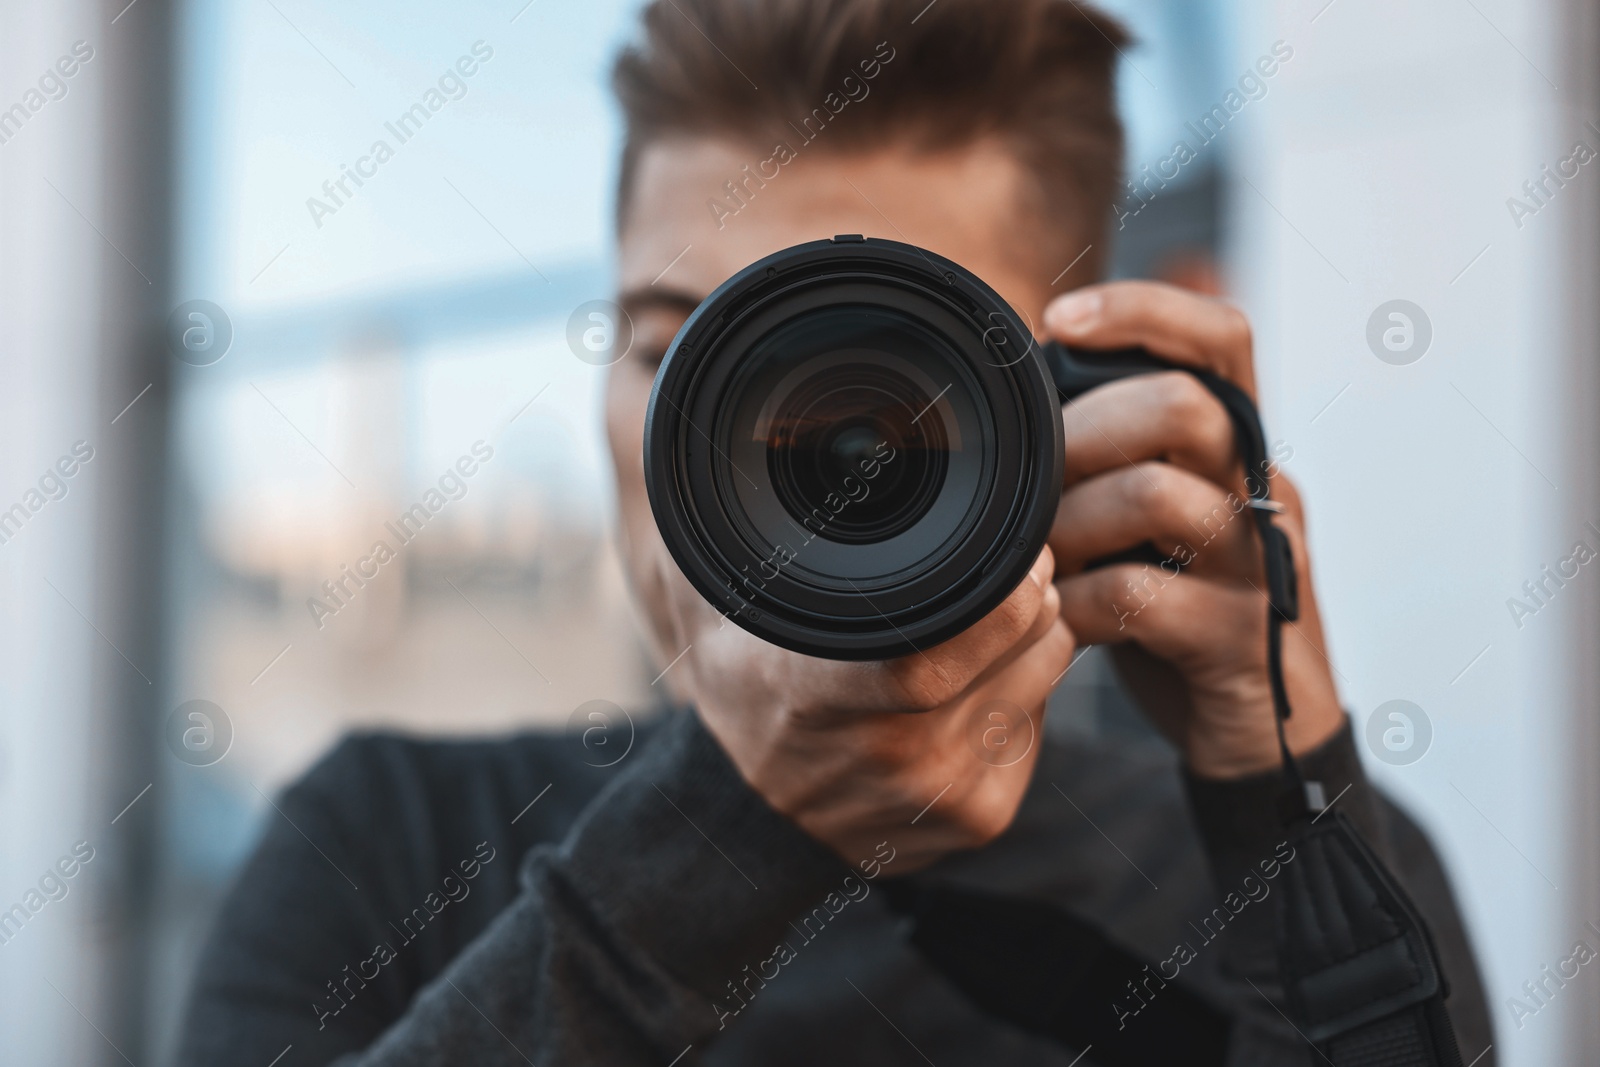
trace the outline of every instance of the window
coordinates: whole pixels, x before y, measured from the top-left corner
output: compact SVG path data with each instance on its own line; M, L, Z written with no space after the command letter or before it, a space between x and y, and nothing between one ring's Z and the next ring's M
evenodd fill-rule
M612 497L599 411L604 370L577 359L566 345L567 318L580 303L609 294L610 203L618 133L605 76L634 4L392 5L383 11L230 1L188 5L182 36L179 291L222 309L202 326L233 335L222 359L177 369L173 405L168 706L203 699L222 711L212 729L232 746L168 764L157 944L158 1044L177 1019L193 953L216 898L253 842L271 797L346 731L369 726L439 733L563 724L571 710L594 697L645 708L652 693L610 537Z

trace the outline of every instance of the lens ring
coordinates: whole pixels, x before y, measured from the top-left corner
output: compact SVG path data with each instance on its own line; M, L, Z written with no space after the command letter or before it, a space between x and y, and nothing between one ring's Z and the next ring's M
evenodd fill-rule
M1063 477L1060 404L1036 346L1014 361L996 361L983 336L1001 316L1009 333L1021 336L1024 321L975 275L932 253L894 242L871 239L803 244L770 256L729 279L687 319L659 370L645 420L645 480L657 526L672 557L695 588L733 621L767 641L810 655L861 660L902 656L952 637L989 613L1023 580L1054 519ZM945 433L947 464L939 494L925 514L885 540L874 541L921 507L921 491L940 479L932 467L880 473L881 513L844 514L837 541L792 514L814 499L826 478L871 454L885 433L882 404L855 403L855 418L843 418L839 394L808 383L822 371L862 363L889 368L918 386L884 388L903 407L914 398L932 406L900 416L900 423L930 421ZM922 347L861 359L867 343L805 354L760 374L762 340L825 310L853 309L849 314L913 323ZM821 404L827 430L801 434L794 419ZM760 412L786 425L775 457ZM870 381L851 369L857 401L873 392Z

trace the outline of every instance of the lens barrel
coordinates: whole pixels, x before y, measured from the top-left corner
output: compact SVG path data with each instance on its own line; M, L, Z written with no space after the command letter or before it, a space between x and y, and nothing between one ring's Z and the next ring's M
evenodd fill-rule
M675 338L656 377L647 414L644 460L649 499L666 547L695 588L739 625L770 642L805 654L846 660L881 660L915 652L954 636L991 611L1023 580L1053 521L1062 481L1062 430L1058 397L1029 328L1001 297L968 270L931 252L896 242L845 236L791 247L751 265L720 286L694 311Z

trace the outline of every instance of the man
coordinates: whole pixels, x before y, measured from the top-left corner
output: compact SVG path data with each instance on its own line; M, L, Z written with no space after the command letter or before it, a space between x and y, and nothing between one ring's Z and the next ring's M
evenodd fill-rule
M1107 385L1063 410L1068 468L1055 530L1025 583L966 634L898 661L867 664L812 660L759 642L699 597L673 565L654 526L642 479L643 414L656 364L688 312L731 273L774 250L839 233L912 241L972 268L1051 337L1091 348L1140 344L1171 359L1213 369L1253 392L1250 329L1236 309L1155 283L1095 284L1122 146L1110 91L1121 30L1070 0L662 0L644 10L642 40L619 59L615 78L628 123L618 204L620 301L637 329L633 352L611 371L607 408L626 565L667 680L686 708L656 723L614 767L590 767L579 739L536 735L458 744L373 736L350 739L291 790L225 908L199 972L180 1063L267 1062L291 1045L285 1064L1074 1063L1082 1050L1054 1046L983 1013L908 944L880 889L904 875L1054 902L1096 923L1178 986L1202 993L1234 1020L1233 1062L1311 1064L1315 1053L1279 1014L1268 896L1287 854L1272 813L1280 762L1267 675L1259 545L1227 499L1244 485L1226 413L1189 375L1175 372ZM1301 619L1284 633L1290 747L1402 879L1432 926L1453 988L1450 1007L1467 1060L1491 1041L1481 988L1443 873L1421 833L1367 784L1331 680L1294 488L1275 480L1299 571ZM971 740L980 707L1003 698L1041 725L1045 703L1081 648L1108 644L1169 747L1025 737L1002 760ZM1145 542L1193 557L1180 576L1088 563ZM1104 1015L1130 1028L1162 987L1105 991Z

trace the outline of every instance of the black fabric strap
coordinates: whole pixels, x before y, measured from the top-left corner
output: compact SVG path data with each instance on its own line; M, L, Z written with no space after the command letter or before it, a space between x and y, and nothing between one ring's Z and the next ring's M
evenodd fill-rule
M904 881L883 883L891 906L913 918L911 942L975 1003L990 1014L1078 1052L1088 1052L1093 1062L1111 1067L1182 1064L1192 1067L1224 1067L1232 1025L1228 1014L1181 984L1163 979L1157 967L1111 940L1099 927L1049 902Z
M1341 812L1329 811L1289 827L1289 841L1296 848L1297 862L1284 866L1276 912L1279 967L1289 1011L1304 1035L1337 1067L1461 1067L1462 1061L1444 1003L1449 990L1430 933L1411 901Z

